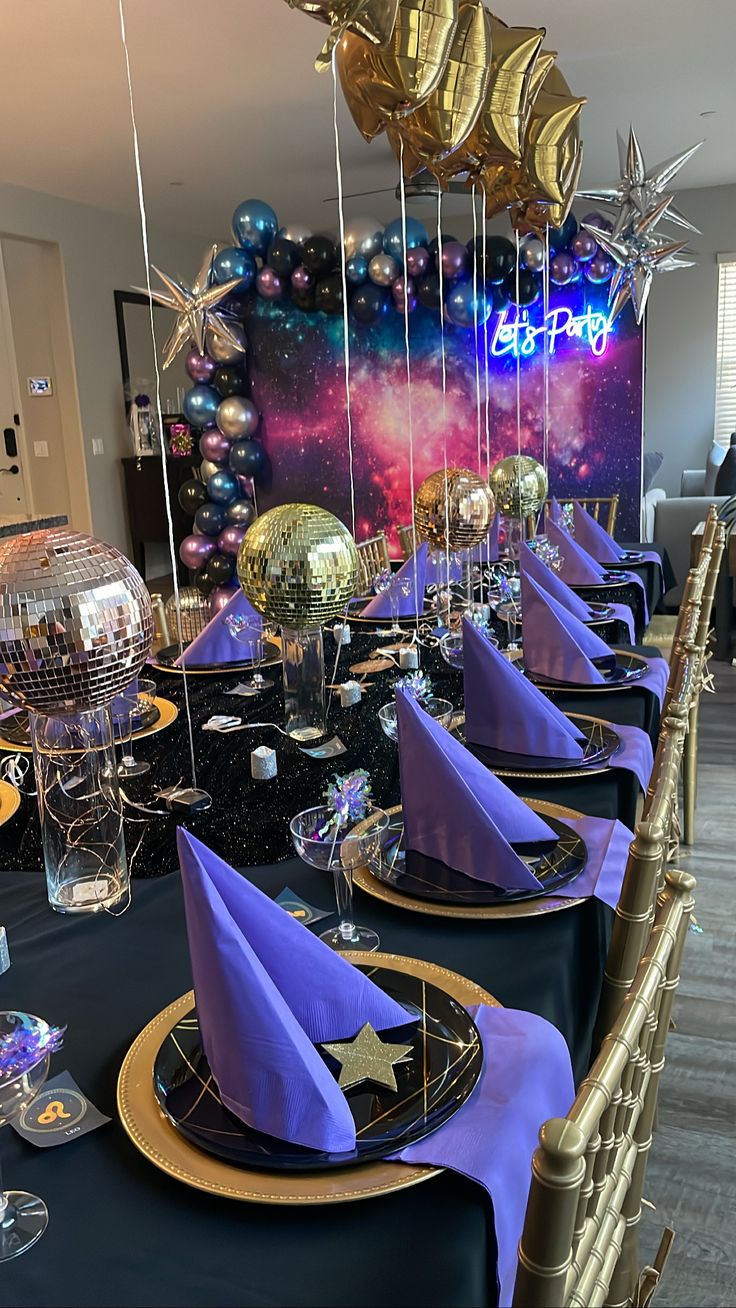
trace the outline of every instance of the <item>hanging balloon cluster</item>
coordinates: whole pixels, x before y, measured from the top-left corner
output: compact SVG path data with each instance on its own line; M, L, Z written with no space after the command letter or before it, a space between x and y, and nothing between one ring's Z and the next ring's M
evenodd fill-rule
M487 217L509 209L515 228L541 234L547 225L561 228L571 208L583 163L578 121L586 98L574 96L555 62L556 53L543 49L545 28L510 27L474 0L290 0L288 4L330 23L342 89L353 118L367 142L385 130L407 178L429 169L442 187L461 177L484 193ZM317 60L317 68L325 66L324 55Z

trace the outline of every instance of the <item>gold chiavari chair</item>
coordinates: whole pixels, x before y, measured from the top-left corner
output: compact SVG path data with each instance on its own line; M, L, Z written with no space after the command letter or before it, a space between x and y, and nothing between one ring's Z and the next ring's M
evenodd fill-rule
M698 725L700 696L704 687L708 684L708 661L711 617L717 580L725 545L725 523L717 521L714 506L710 506L713 511L706 524L706 533L711 522L715 520L715 525L697 626L696 643L698 665L693 696L689 711L688 729L683 760L683 841L686 846L693 845L695 834L695 811L697 796Z
M397 533L404 561L414 553L415 547L414 543L415 539L414 529L411 524L406 526L398 526Z
M359 559L361 592L366 595L371 589L374 579L382 572L390 569L390 558L387 537L385 532L380 532L374 536L357 544Z
M557 498L561 508L573 503L575 500L590 513L593 518L602 525L610 535L614 535L619 503L619 492L609 496L581 496ZM542 521L539 526L540 533L544 531L551 508L551 498L544 502L542 513ZM534 536L536 525L534 518L530 518L528 531L530 536Z
M639 1279L638 1229L642 1195L673 1001L679 979L679 967L692 906L693 877L681 871L668 871L646 951L622 1008L567 1116L545 1122L532 1162L532 1179L519 1254L513 1308L621 1308L642 1303L638 1285L658 1279L658 1272L648 1267ZM673 1238L669 1231L661 1248Z

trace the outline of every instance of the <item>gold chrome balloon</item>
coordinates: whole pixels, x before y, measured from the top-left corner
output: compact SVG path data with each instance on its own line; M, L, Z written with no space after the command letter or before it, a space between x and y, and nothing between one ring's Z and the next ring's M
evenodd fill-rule
M315 60L315 69L322 71L329 67L334 46L347 29L375 43L383 43L389 40L395 23L398 0L287 0L289 6L307 13L332 27L330 35L322 50Z
M551 91L550 87L567 85L558 69L552 68L548 74L531 110L526 136L523 159L525 169L531 185L539 194L535 197L548 200L552 204L564 205L567 201L569 184L578 161L579 141L579 119L586 97L573 97L567 92Z
M545 30L520 27L510 27L494 14L490 14L491 42L491 59L489 83L481 114L465 146L467 153L475 156L479 164L496 159L502 162L520 160L523 150L525 133L534 94L533 76Z
M539 512L547 495L548 487L548 478L543 466L532 457L518 454L501 459L490 471L489 482L495 497L499 512L511 518L521 519Z
M489 78L491 45L489 20L481 0L461 0L456 29L439 83L423 104L398 124L398 129L412 154L430 168L460 147L475 125L484 102Z
M437 548L466 549L478 544L486 538L496 511L494 496L487 483L476 473L468 469L450 468L440 470L430 475L418 488L415 495L415 526L419 537Z
M315 628L342 612L357 589L359 561L356 545L347 528L332 514L318 506L298 503L279 506L258 517L244 536L238 555L237 568L240 584L247 598L262 615L283 626L305 629Z
M337 64L344 95L357 126L366 140L370 141L390 122L411 112L426 100L438 85L448 58L458 19L458 0L400 0L391 39L378 47L350 32L345 33L337 46Z

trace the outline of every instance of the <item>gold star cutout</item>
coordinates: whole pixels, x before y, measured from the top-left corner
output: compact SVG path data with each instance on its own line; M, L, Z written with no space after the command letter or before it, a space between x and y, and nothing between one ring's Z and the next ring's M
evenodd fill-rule
M412 1054L412 1046L384 1043L370 1024L366 1023L351 1042L323 1043L322 1048L336 1059L341 1065L338 1084L344 1091L365 1081L370 1081L394 1091L398 1089L393 1064L409 1060Z

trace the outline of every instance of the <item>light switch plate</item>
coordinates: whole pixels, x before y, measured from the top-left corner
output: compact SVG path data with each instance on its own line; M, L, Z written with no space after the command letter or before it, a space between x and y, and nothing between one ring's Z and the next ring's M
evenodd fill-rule
M92 451L93 455L98 456L104 454L104 444L102 438L93 438L92 443Z
M36 441L33 442L34 448L34 455L39 458L48 458L48 443L45 441Z

